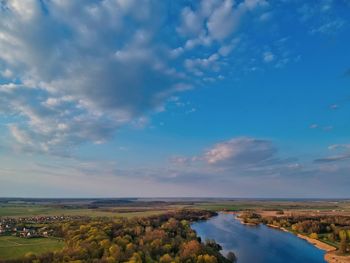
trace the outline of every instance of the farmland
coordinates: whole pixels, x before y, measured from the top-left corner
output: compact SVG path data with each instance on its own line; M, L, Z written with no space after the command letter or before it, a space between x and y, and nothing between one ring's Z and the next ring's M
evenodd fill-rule
M215 211L223 210L238 211L249 209L253 210L270 211L283 210L288 211L301 212L305 211L308 212L312 211L322 213L337 213L346 215L350 213L350 201L346 200L263 200L241 199L212 199L188 198L186 199L113 199L107 200L91 199L87 200L81 199L71 199L73 200L57 199L48 200L34 199L30 200L24 199L16 200L0 199L0 217L20 217L43 216L77 216L100 217L126 217L147 216L154 215L177 209L186 208L203 209Z
M0 236L0 259L13 259L18 258L23 256L29 252L36 254L41 254L46 252L59 250L63 248L64 244L62 240L54 238L36 238L28 239L10 236Z
M0 216L7 217L17 217L40 216L78 216L101 217L125 217L144 216L153 215L159 213L165 209L143 209L142 210L133 208L132 210L128 209L104 208L105 209L96 208L90 209L82 207L80 208L62 208L54 206L47 206L43 207L40 205L4 205L0 207Z

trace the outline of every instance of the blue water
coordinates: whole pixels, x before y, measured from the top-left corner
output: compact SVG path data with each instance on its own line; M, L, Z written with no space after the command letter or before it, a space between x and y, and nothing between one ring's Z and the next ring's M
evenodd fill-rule
M192 229L194 229L204 242L205 239L213 239L223 247L222 255L226 255L228 251L232 251L236 254L239 263L325 263L324 256L325 252L315 247L304 240L299 238L292 234L268 227L264 225L254 226L249 226L241 224L232 214L219 213L221 214L206 221L198 222L192 224Z

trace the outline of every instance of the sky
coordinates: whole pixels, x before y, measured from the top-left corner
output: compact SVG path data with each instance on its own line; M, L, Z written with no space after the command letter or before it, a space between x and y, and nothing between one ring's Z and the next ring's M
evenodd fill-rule
M0 197L183 197L350 198L350 0L303 1L299 0L170 0L162 1L140 0L0 0Z

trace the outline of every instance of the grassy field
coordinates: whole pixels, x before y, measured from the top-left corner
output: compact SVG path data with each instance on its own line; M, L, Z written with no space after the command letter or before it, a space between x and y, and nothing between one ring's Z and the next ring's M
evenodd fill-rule
M257 210L297 210L308 210L312 211L316 210L323 211L334 211L332 210L340 211L346 213L350 212L350 201L344 201L336 202L323 200L325 201L275 201L267 200L269 201L259 200L237 200L235 201L199 202L193 205L193 207L201 209L216 210L225 210L236 211L248 209Z
M52 206L30 205L2 205L0 208L0 217L19 217L42 216L79 216L102 217L123 217L146 216L155 215L163 212L167 210L157 208L149 209L140 211L134 208L128 209L127 208L121 209L110 208L108 209L99 209L77 208L63 208Z
M350 214L350 201L329 201L325 200L319 201L304 201L250 200L214 200L198 201L176 202L161 204L151 204L144 202L132 203L128 205L121 205L115 204L107 205L100 205L95 208L90 208L84 203L77 204L67 203L63 206L48 202L45 204L36 204L21 202L23 203L0 203L0 217L19 217L42 216L79 216L102 217L123 217L146 216L159 214L170 210L184 208L192 208L214 210L212 211L227 210L236 211L248 209L257 210L257 209L266 211L273 210L290 210L295 211L299 210L318 211L326 212L327 211L336 211L342 214Z
M0 259L15 259L25 255L27 253L31 252L35 254L39 254L50 251L56 251L61 249L64 245L64 241L58 239L50 238L36 238L28 239L10 236L0 236Z

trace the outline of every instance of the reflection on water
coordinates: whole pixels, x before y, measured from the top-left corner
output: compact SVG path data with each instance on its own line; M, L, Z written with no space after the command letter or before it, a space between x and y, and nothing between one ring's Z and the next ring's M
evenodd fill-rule
M290 233L288 233L262 225L256 226L251 226L243 225L230 214L221 213L217 216L212 218L207 221L199 222L192 224L192 227L203 240L208 239L215 239L223 248L223 254L226 255L228 251L232 251L236 254L239 263L324 263L324 251L318 249L312 245Z

